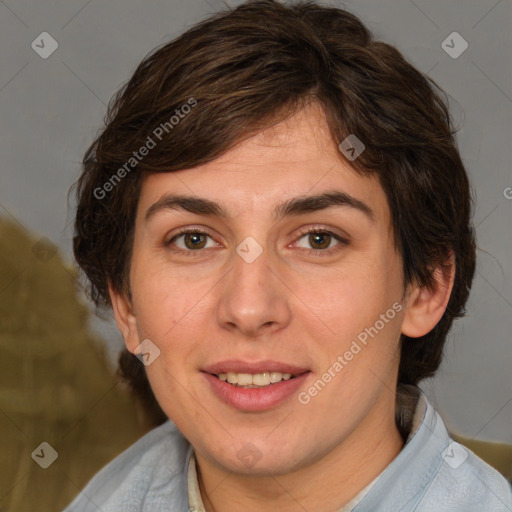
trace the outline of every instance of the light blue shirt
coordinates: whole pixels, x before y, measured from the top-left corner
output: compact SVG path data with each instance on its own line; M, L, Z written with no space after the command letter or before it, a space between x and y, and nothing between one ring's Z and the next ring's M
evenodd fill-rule
M402 450L383 472L340 511L365 512L512 512L512 488L504 477L466 448L451 439L440 416L429 403L420 390L410 433ZM192 447L172 422L168 421L147 434L98 472L64 512L200 512L203 508L197 485Z

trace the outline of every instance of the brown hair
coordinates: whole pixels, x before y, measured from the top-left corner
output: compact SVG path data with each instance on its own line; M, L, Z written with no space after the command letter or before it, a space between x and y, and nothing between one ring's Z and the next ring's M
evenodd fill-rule
M85 154L82 173L76 189L78 203L75 226L74 253L77 261L89 279L91 297L98 306L109 306L108 283L130 297L128 280L135 213L143 177L146 172L171 172L192 167L214 160L240 141L289 116L309 102L316 101L323 107L333 140L339 143L352 133L365 143L366 150L351 164L357 173L377 176L386 195L392 215L395 243L402 257L405 285L415 281L426 287L434 286L433 269L443 265L453 250L456 267L454 287L444 316L430 333L417 339L402 336L399 384L415 384L436 371L441 360L444 343L454 318L463 316L475 268L475 242L471 219L471 199L468 179L456 146L450 116L436 84L409 64L395 47L375 40L358 18L346 11L305 2L287 6L273 0L251 1L201 22L170 43L155 50L140 63L130 81L111 99L103 130ZM166 419L153 397L140 360L125 350L120 357L120 371L153 412L156 424ZM151 139L160 125L161 141L143 158L134 162L134 153Z

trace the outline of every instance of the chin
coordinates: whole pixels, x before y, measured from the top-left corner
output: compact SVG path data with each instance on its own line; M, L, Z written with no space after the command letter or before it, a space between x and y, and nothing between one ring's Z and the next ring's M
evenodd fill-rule
M214 450L206 449L207 456L216 466L220 467L225 471L242 475L267 477L284 475L297 470L304 464L308 454L298 453L299 449L287 443L283 438L273 443L264 440L244 441L238 440L231 443L227 446L216 444ZM304 446L299 444L300 451L304 451Z

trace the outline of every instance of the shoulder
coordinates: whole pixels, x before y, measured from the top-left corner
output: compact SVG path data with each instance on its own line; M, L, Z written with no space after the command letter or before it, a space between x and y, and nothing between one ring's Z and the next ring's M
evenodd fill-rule
M167 421L144 436L108 464L97 473L64 512L95 512L100 509L104 512L138 512L144 508L156 512L169 510L170 504L177 508L187 507L187 487L185 466L189 444L172 422Z
M428 482L420 494L415 511L422 512L436 510L440 512L449 511L480 512L484 510L488 512L512 512L512 488L510 483L495 469L481 459L468 448L455 441L450 437L440 416L427 401L427 410L425 416L425 423L430 423L429 429L430 439L427 443L430 460L431 476Z
M450 437L440 415L428 401L423 393L418 390L411 430L403 449L379 477L355 510L363 512L388 512L392 511L413 512L512 512L512 490L510 485L501 474L482 460L467 448L456 442Z
M449 444L442 453L439 468L418 507L418 512L431 511L433 506L439 511L453 511L476 512L512 512L512 488L509 482L497 471L464 446L450 439Z

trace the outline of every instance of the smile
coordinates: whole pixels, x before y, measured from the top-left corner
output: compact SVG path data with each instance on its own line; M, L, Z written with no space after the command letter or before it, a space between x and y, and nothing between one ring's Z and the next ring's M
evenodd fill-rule
M208 390L219 400L230 407L239 410L249 412L260 412L272 409L288 401L304 387L312 372L308 368L278 361L268 360L256 362L249 362L237 360L230 360L217 363L202 368L201 373L206 381Z
M225 381L234 386L245 388L253 388L266 387L277 383L295 378L295 376L290 373L272 372L266 372L253 374L247 373L239 373L230 372L226 373L220 373L216 375L221 381Z

